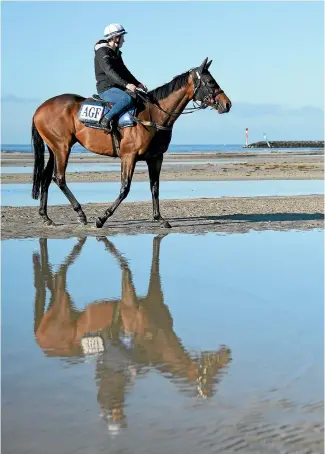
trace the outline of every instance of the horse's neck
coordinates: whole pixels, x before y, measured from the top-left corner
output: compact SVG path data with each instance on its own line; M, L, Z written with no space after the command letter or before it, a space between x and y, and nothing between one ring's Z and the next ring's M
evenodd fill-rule
M159 124L165 124L171 127L184 110L186 106L194 97L190 94L189 84L187 84L175 92L174 92L164 99L158 101L160 106L164 111L172 113L173 115L164 112L158 109L152 109L158 111L155 116L156 120L160 122Z

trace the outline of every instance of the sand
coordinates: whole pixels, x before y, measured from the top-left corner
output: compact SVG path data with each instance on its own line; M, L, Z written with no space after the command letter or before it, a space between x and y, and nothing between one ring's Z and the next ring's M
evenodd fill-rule
M84 204L83 208L88 220L88 226L80 225L77 221L75 212L69 205L49 206L48 213L56 226L44 226L38 212L38 207L2 207L2 239L39 237L53 238L90 235L95 236L111 235L122 233L129 234L152 233L204 233L209 232L232 233L243 233L253 230L281 230L322 228L324 216L324 200L322 195L312 196L278 197L234 198L177 200L167 200L161 201L161 213L170 222L172 229L161 228L159 223L151 221L152 215L152 202L124 202L101 229L95 228L95 218L103 214L108 205L101 204Z
M165 229L158 223L152 221L152 202L130 202L124 201L102 229L95 228L95 219L104 212L109 204L90 203L82 206L89 222L87 226L80 225L70 205L49 206L48 213L56 226L44 226L37 207L2 207L1 219L2 223L2 238L55 237L63 237L88 235L97 236L121 233L135 234L142 233L160 233L164 231L182 233L194 233L219 232L228 233L270 229L277 230L323 228L324 208L324 199L322 195L309 196L236 198L230 197L215 199L161 200L161 213L172 224L172 229ZM214 154L165 155L161 179L165 181L247 180L290 179L323 179L324 171L324 155L320 152L275 152L271 153ZM86 182L103 181L119 181L120 173L118 168L113 172L82 172L68 173L66 181L82 181ZM2 173L7 166L33 166L33 155L2 153ZM118 159L101 157L94 154L76 154L70 156L70 163L119 163ZM2 174L2 183L32 183L32 174ZM135 170L134 181L148 181L147 170Z
M279 179L324 179L324 155L320 152L284 152L258 153L229 154L204 153L187 155L177 154L165 154L161 175L161 181L188 181L195 180L203 181ZM33 155L1 153L2 174L2 183L32 183L32 174L5 174L6 166L33 167ZM68 164L67 173L67 182L85 181L89 182L102 181L120 181L119 165L115 172L78 172L70 173ZM72 154L68 163L80 164L120 164L119 159L100 156L93 154ZM133 181L148 181L148 170L138 169L136 166Z

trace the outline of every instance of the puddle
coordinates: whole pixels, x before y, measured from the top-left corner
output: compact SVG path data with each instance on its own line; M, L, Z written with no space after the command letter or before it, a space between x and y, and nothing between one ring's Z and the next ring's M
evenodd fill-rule
M233 444L247 452L268 452L261 448L269 444L283 448L283 435L287 429L303 436L305 451L315 438L323 420L323 231L314 230L306 232L266 232L226 235L208 234L203 236L174 234L155 237L151 235L55 240L7 240L2 243L2 444L4 452L43 454L104 452L147 453L231 452ZM292 435L291 452L305 452ZM263 434L260 449L254 450L261 430Z
M67 173L80 172L120 172L121 165L119 161L118 163L104 164L98 164L84 163L78 164L70 163L68 164ZM239 163L243 164L249 162L243 159L239 160L227 160L219 159L217 160L210 160L206 161L202 160L184 161L167 161L163 163L164 167L167 167L179 165L206 165L210 164L214 165L223 164L239 164ZM1 166L1 174L33 174L33 167L29 166ZM143 170L147 171L147 163L138 162L136 166L136 170Z
M273 196L324 194L324 180L269 180L249 181L239 181L162 181L160 185L160 200L199 198L240 197ZM115 200L119 193L121 183L115 182L103 182L83 183L70 183L69 187L81 204L96 202L106 202ZM2 184L1 192L2 198L1 206L39 206L39 202L31 199L31 184ZM126 201L145 201L152 200L148 182L133 182ZM48 205L65 204L69 203L59 188L55 184L50 185Z

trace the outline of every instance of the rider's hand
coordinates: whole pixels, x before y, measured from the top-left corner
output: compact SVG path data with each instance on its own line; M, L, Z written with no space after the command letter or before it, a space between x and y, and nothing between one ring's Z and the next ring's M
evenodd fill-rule
M140 88L144 90L144 91L148 91L148 90L147 86L141 83L138 85L138 88Z
M133 84L127 84L126 87L126 89L134 93L136 92L136 88L138 88Z

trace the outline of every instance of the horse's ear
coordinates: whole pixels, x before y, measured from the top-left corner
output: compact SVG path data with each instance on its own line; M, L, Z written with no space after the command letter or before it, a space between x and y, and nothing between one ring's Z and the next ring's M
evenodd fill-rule
M211 60L206 64L205 69L208 70L212 62L212 60Z
M202 63L200 67L199 68L199 73L202 73L205 68L206 65L208 60L208 56Z

